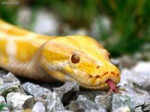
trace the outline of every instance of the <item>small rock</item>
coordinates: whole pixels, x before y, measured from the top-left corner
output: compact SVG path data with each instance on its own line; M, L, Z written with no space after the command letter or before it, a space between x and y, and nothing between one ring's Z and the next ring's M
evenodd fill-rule
M88 99L92 101L95 101L95 97L101 95L106 95L106 91L97 91L85 90L81 90L77 93L80 95L83 95L84 96Z
M145 72L146 74L146 72L150 74L150 62L138 62L137 65L132 68L132 70L136 72L141 73Z
M79 95L78 99L76 101L72 101L69 105L69 107L68 105L69 110L75 111L75 112L79 111L83 112L81 111L86 112L98 112L99 110L98 106L92 101L88 100L85 96L81 95Z
M56 88L54 88L54 91L58 94L62 101L64 105L66 105L70 103L71 100L72 102L72 100L77 98L77 91L79 91L79 85L75 82L66 82L63 86Z
M115 110L112 112L131 112L129 108L130 107L125 106L127 107L122 107Z
M120 108L122 107L125 108L123 107L133 106L132 103L132 99L131 101L132 98L130 96L118 94L114 94L112 100L111 104L112 102L112 111L114 111L114 112ZM132 108L134 110L133 108L135 107L129 107Z
M34 31L39 33L42 34L52 35L56 35L58 31L59 23L57 16L55 15L51 12L50 12L46 9L39 9L36 16Z
M112 102L111 103L112 107L112 111L113 111L121 107L126 107L126 106L130 108L132 112L133 111L134 111L136 107L140 106L141 105L146 105L150 104L150 95L145 94L141 95L143 94L139 94L133 93L135 94L131 93L129 93L125 92L127 93L117 94L113 94Z
M113 58L110 60L112 64L113 64L119 68L121 71L123 69L122 65L119 59L115 58L117 59Z
M54 91L58 94L61 99L65 93L72 91L79 91L79 85L75 82L66 82L63 86L56 88L54 88Z
M19 88L19 84L17 83L5 83L1 85L0 86L0 95L6 96L8 93L13 92L20 92L21 90Z
M20 9L18 11L18 15L17 19L18 17L18 22L21 26L25 28L29 28L29 25L31 28L30 24L31 20L32 12L31 8L26 6L19 7Z
M82 28L77 30L72 30L67 34L70 35L76 34L79 35L88 35L88 31L86 29Z
M0 77L0 85L3 84L3 81Z
M18 78L14 77L16 76L14 75L13 74L9 72L10 73L6 74L0 76L3 80L4 83L15 83L19 85L20 85L20 80L19 82Z
M51 93L51 91L45 88L41 87L38 85L28 82L26 83L25 83L22 85L24 90L27 94L32 95L38 97L42 97L40 98L46 99L47 95L50 93Z
M133 87L135 85L139 87L141 89L145 90L150 91L150 73L149 69L145 70L146 71L142 70L144 71L140 70L140 69L139 67L134 67L134 68L130 70L128 69L126 69L122 70L121 77L121 82L120 80L119 86L123 87L126 86ZM145 67L146 69L146 66L144 66L143 65L143 70L144 68ZM138 68L138 71L137 69Z
M26 109L22 112L32 112L32 109Z
M150 51L149 53L150 50L146 51L144 51L143 54L144 59L146 60L150 60Z
M4 70L0 68L0 75L1 79L3 76L8 74L9 73Z
M95 101L99 108L102 108L108 111L109 111L111 103L111 96L109 95L98 95L100 96L96 96Z
M9 112L9 110L7 106L6 107L6 102L4 97L2 96L0 96L0 105L3 106L1 105L5 106L1 109L3 110L0 110L0 112Z
M143 112L142 109L142 107L140 106L136 108L135 107L135 112Z
M119 58L121 64L123 68L131 68L136 65L137 61L138 60L134 58L136 57L132 57L128 55L123 55L123 56Z
M46 103L46 108L48 112L61 112L65 111L63 104L61 102L60 98L57 94L56 92L51 92L53 93L47 94Z
M28 98L27 101L26 99L23 105L24 110L25 109L29 109L33 108L34 104L35 106L36 101L35 97L30 97L32 98Z
M25 101L33 96L29 96L19 93L15 92L17 93L14 92L12 92L6 95L8 96L6 98L8 107L12 110L15 111L19 110L19 111L23 110L23 106Z
M2 104L6 105L6 102L4 97L2 96L0 96L0 104Z
M40 102L37 102L34 106L32 110L32 112L46 112L44 104Z
M96 17L95 21L94 19L91 25L90 31L91 29L91 34L92 36L97 38L97 39L106 33L110 32L110 27L111 29L110 25L111 27L111 22L110 18L107 18L109 17L99 15L97 19Z
M150 104L146 104L142 105L143 107L143 111L145 112L150 111Z

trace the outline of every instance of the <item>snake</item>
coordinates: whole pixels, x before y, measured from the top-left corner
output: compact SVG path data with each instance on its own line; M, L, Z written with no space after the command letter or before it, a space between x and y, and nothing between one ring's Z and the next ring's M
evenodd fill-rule
M83 88L93 90L110 90L116 92L117 90L117 85L120 80L120 70L115 65L111 63L109 56L109 52L97 41L93 38L85 35L79 35L57 36L52 36L44 35L32 32L11 24L1 19L0 20L0 67L18 76L36 80L44 82L49 82L51 83L59 81L62 82L76 82Z

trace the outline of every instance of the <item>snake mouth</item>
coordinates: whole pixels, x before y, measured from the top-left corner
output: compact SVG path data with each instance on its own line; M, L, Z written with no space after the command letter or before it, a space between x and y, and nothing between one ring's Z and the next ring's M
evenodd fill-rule
M114 83L115 82L110 79L109 78L106 82L108 85L110 89L109 92L114 92L118 93L119 92L117 86L116 88L116 84Z
M109 90L110 92L114 91L112 92L118 92L116 85L117 85L117 84L120 80L120 76L117 74L118 75L114 74L116 75L109 73L108 74L100 78L100 77L96 79L96 77L93 81L92 79L93 83L87 83L87 80L85 79L90 79L89 77L84 79L80 77L78 78L79 77L74 77L70 75L67 75L67 76L69 80L77 82L80 86L87 89L98 90ZM94 78L93 76L92 78Z
M82 87L89 89L98 90L108 90L110 92L114 92L118 93L118 89L117 86L116 86L120 79L119 77L109 77L109 74L108 77L106 77L104 78L102 83L98 85L88 85L85 83L80 82L82 81L76 80L81 86Z
M115 86L118 84L111 79L109 79L107 80L103 83L99 85L87 85L84 83L79 82L79 84L82 85L80 86L88 89L99 90L108 90L110 92L114 92L118 93L118 88Z

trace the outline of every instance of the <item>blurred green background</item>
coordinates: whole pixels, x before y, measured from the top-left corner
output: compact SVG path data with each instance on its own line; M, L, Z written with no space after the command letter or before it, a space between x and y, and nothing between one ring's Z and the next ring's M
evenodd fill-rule
M24 28L37 32L43 28L43 26L40 27L40 22L49 21L52 19L47 20L44 18L46 14L42 15L43 19L38 20L40 11L45 11L47 15L53 14L53 21L51 21L56 23L55 24L51 23L54 30L55 26L55 33L42 33L49 35L64 35L80 33L85 34L97 39L101 43L111 52L112 56L118 56L126 54L133 54L137 52L141 52L141 53L150 51L150 47L145 46L150 44L150 0L0 0L0 18ZM26 16L25 13L29 13L30 16ZM45 24L47 23L42 23ZM38 32L41 33L43 32Z

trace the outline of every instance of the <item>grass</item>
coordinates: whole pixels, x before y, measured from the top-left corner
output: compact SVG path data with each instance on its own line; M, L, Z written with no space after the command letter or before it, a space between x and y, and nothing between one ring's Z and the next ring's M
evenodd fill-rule
M36 11L38 8L45 7L58 15L62 18L63 22L65 22L71 25L73 29L77 29L81 27L85 27L88 31L90 30L90 26L95 18L97 21L97 25L99 29L99 36L95 38L103 42L105 47L106 48L110 51L113 56L118 56L124 54L133 54L133 53L138 51L142 51L142 47L145 43L149 43L150 41L150 36L149 38L150 32L150 1L148 0L91 0L79 0L73 1L67 0L61 1L63 0L42 0L44 1L38 0L31 0L33 1L20 2L20 6L24 4L31 6L33 10L33 15L31 19L31 23L33 23L36 17ZM0 5L0 17L14 24L17 24L17 10L19 6L12 6ZM106 30L104 25L102 23L102 19L98 17L107 17L110 21L111 25L110 26L110 31ZM31 24L31 25L29 29L31 29L35 25Z

